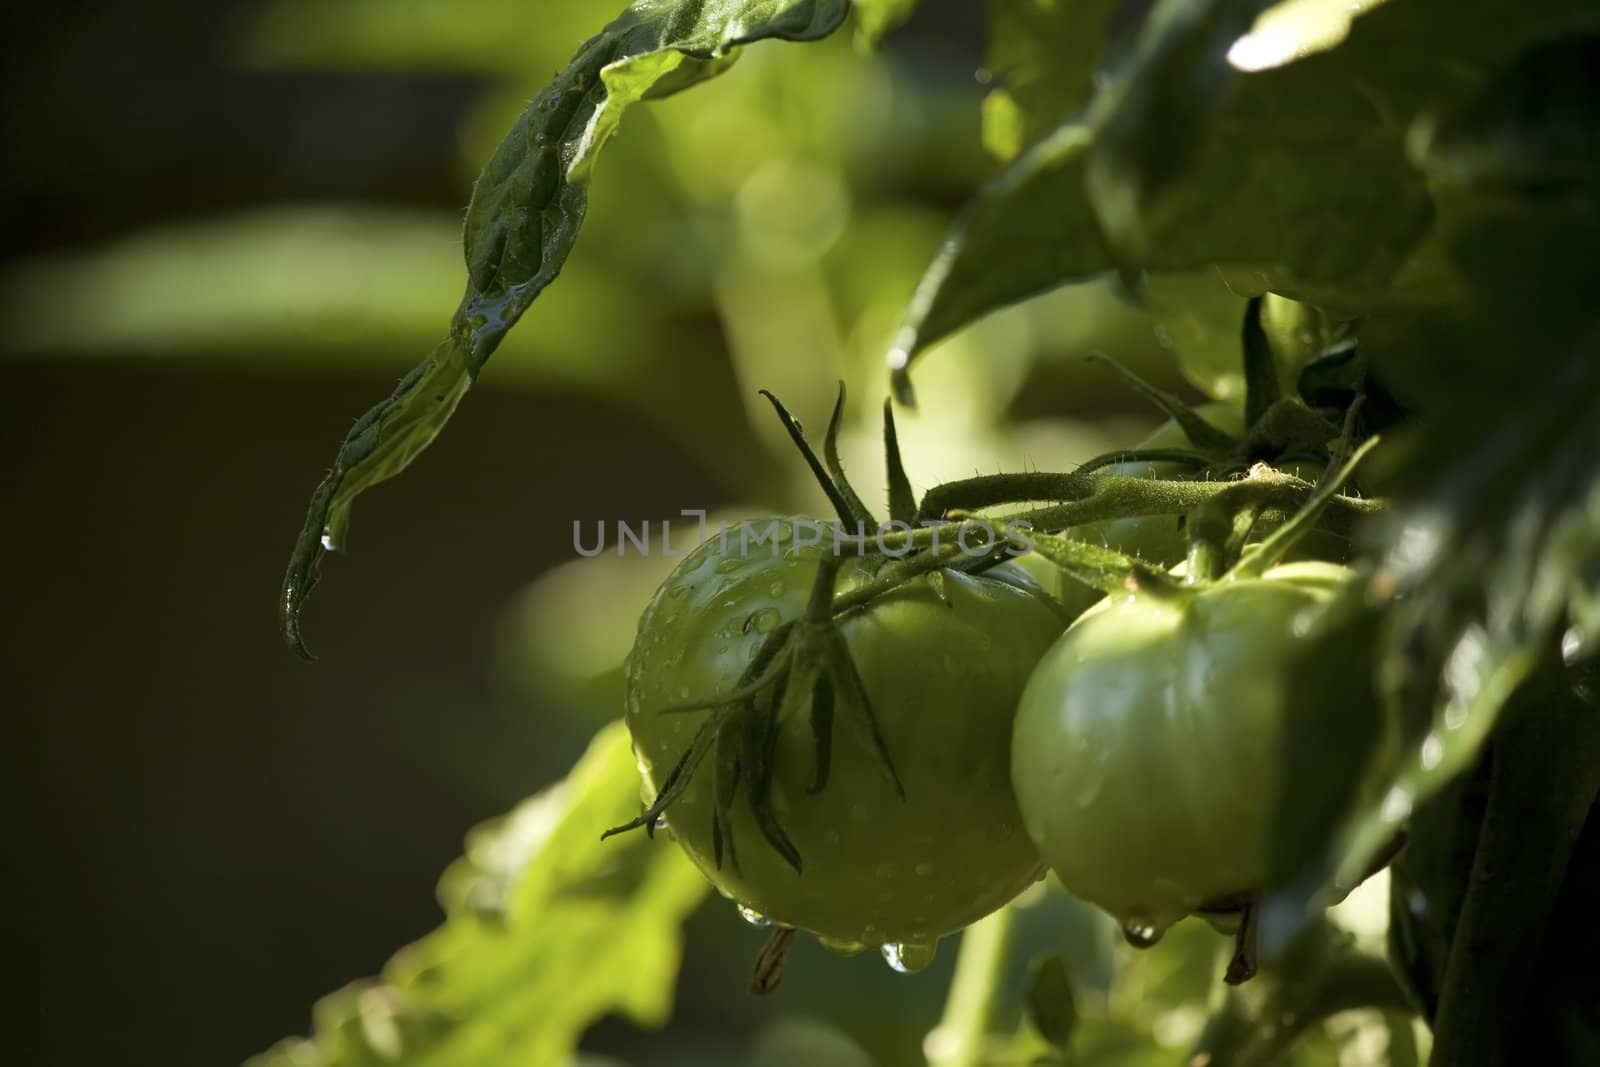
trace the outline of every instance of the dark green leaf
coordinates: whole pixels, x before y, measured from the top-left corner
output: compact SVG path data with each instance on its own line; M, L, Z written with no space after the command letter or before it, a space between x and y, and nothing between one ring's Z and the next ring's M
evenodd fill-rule
M1452 940L1466 892L1488 795L1490 762L1482 760L1473 773L1457 779L1419 807L1408 826L1408 843L1391 868L1389 954L1425 1017L1431 1020L1436 1013Z
M1429 174L1459 187L1502 188L1531 192L1554 192L1596 187L1600 180L1600 36L1560 40L1531 50L1491 82L1472 103L1420 125L1413 138L1413 151L1420 166Z
M1521 1017L1540 1003L1528 994L1540 980L1541 949L1549 940L1566 941L1572 932L1551 925L1574 850L1600 787L1600 716L1573 694L1566 673L1552 657L1537 679L1520 693L1493 745L1488 800L1471 868L1459 875L1468 884L1455 926L1433 1026L1435 1034L1434 1061L1467 1067L1494 1067L1530 1055L1523 1041ZM1539 1062L1573 1062L1529 1057Z
M1188 270L1207 265L1222 267L1237 288L1280 291L1349 310L1436 297L1427 261L1410 262L1435 217L1425 178L1409 162L1405 137L1416 116L1470 96L1496 68L1545 35L1600 25L1600 8L1572 0L1548 0L1519 8L1512 19L1489 1L1395 0L1356 18L1347 40L1330 50L1249 74L1234 69L1226 60L1249 3L1166 4L1147 26L1134 53L1092 104L1086 118L1069 119L984 188L950 234L916 291L890 355L891 366L901 370L914 353L989 311L1059 285L1087 278L1111 269ZM1396 293L1388 285L1423 274Z
M1208 123L1237 74L1228 62L1228 49L1249 30L1256 17L1272 0L1162 0L1145 19L1136 47L1107 90L1096 99L1092 113L1096 147L1087 176L1089 193L1109 231L1124 239L1135 234L1154 197L1185 169L1196 148L1213 137Z
M280 623L285 638L300 654L308 655L299 622L304 603L316 584L323 552L346 545L351 503L362 491L399 473L434 439L503 337L562 268L582 225L593 162L631 103L681 90L723 71L736 56L738 45L763 39L811 40L830 34L846 17L850 0L640 0L581 48L570 64L530 102L483 170L468 210L463 240L469 283L445 341L382 402L359 420L339 449L334 464L314 494L286 573L280 601Z
M567 779L468 836L466 855L447 870L438 891L448 916L444 926L393 956L380 979L357 983L321 1000L314 1010L315 1035L308 1039L290 1039L248 1062L250 1067L355 1067L375 1063L422 1067L478 1063L515 1063L533 1067L558 1067L569 1062L582 1032L605 1013L618 1012L640 1025L661 1025L669 1012L681 950L680 924L705 893L707 882L674 845L637 836L601 843L600 831L627 818L638 806L638 776L626 729L619 722L601 731Z
M1076 1025L1078 1016L1070 974L1065 959L1059 955L1050 955L1039 962L1031 974L1025 996L1025 1004L1028 1018L1040 1035L1059 1048L1066 1048Z
M1092 278L1113 266L1082 185L1092 138L1090 127L1073 121L1058 127L989 183L967 207L917 286L888 359L902 402L910 399L907 369L911 357L921 349L996 308L1068 281Z
M1108 23L1119 5L1118 0L989 0L989 37L986 65L997 84L984 101L983 134L986 147L1000 159L1010 159L1081 109L1091 96L1093 75L1105 49Z
M1409 432L1388 460L1399 505L1383 533L1386 550L1377 585L1390 601L1374 650L1387 716L1382 743L1374 745L1327 842L1316 845L1295 884L1275 895L1262 936L1280 942L1316 910L1327 881L1347 881L1418 806L1477 762L1505 707L1557 646L1572 662L1587 658L1600 641L1600 434L1600 281L1591 267L1600 227L1583 197L1513 194L1496 182L1483 194L1470 187L1451 187L1442 174L1437 187L1459 204L1465 224L1454 233L1448 250L1474 289L1474 301L1456 312L1369 323L1362 333L1362 353L1422 407ZM1523 110L1517 120L1528 138L1539 142L1542 123L1564 120L1559 94ZM1490 139L1505 135L1503 121L1481 128ZM1479 113L1485 105L1468 99L1464 112ZM1454 151L1467 151L1459 124Z

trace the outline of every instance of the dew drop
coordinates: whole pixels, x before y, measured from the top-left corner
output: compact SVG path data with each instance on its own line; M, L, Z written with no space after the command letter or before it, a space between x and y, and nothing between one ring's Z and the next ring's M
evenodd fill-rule
M714 569L715 573L725 575L730 574L740 569L742 562L738 557L730 557L724 559L718 563Z
M880 880L888 880L894 877L895 873L895 868L892 863L884 862L877 865L875 872L875 877Z
M669 824L665 814L657 816L652 825L652 832L662 832L669 829Z
M883 945L881 949L884 960L892 970L902 974L916 973L926 968L934 959L937 946L933 943L916 943L892 943Z
M785 595L786 587L782 581L773 581L768 588L768 595L774 598L779 598Z
M668 592L669 597L676 599L680 599L686 595L691 591L691 586L686 584L680 584L670 588Z
M746 905L738 905L738 914L745 922L754 927L763 928L771 926L771 920Z
M1125 940L1130 946L1139 949L1147 949L1155 945L1164 934L1163 930L1141 920L1130 920L1122 926L1122 933Z
M934 871L934 867L932 863L927 861L917 862L914 868L915 873L921 877L928 877L932 875Z
M686 686L681 686L678 691L678 697L682 700L687 700L690 695L690 689Z
M765 634L769 633L777 627L781 618L780 614L775 608L764 608L752 615L752 628L756 633Z
M337 545L334 539L330 534L324 533L321 537L320 542L323 550L331 552L337 550Z

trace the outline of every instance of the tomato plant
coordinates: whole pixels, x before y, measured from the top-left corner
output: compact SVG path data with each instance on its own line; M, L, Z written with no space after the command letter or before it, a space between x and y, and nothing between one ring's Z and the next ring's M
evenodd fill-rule
M888 523L851 488L840 451L876 410L837 402L819 455L776 399L781 422L842 524L879 534L851 558L800 545L791 519L778 556L746 556L709 541L681 565L647 606L626 670L626 713L646 797L644 813L607 833L667 826L711 884L775 925L754 984L768 993L797 928L845 948L882 944L909 971L936 937L969 923L945 1018L924 1047L938 1064L1163 1062L1184 1048L1191 1063L1416 1062L1425 1046L1445 1066L1592 1062L1600 1035L1579 969L1558 950L1572 928L1588 938L1600 750L1591 668L1600 639L1600 286L1589 264L1600 229L1595 82L1600 12L1591 1L1539 0L1518 7L1426 0L1339 4L1165 0L1154 5L995 0L986 137L1002 168L971 195L883 343ZM285 639L306 654L301 615L326 551L343 544L355 496L403 469L436 435L507 332L560 271L583 223L596 156L629 106L714 77L755 41L825 38L857 11L862 41L873 41L916 7L907 1L639 2L590 41L522 114L478 181L465 227L468 288L442 345L352 430L314 497L279 598ZM916 406L927 351L992 312L1061 287L1096 285L1138 304L1154 279L1195 275L1226 281L1226 298L1192 306L1183 335L1228 338L1184 350L1150 311L1174 366L1207 400L1123 376L1172 420L1150 441L1093 455L1082 447L912 491L893 414ZM1041 857L1066 892L1049 899L1091 925L1096 904L1141 945L1195 913L1234 933L1233 991L1214 996L1210 948L1191 950L1201 981L1160 1024L1118 992L1151 965L1121 958L1085 978L1056 938L1025 933ZM408 1026L453 1019L423 1052L471 1047L472 1020L444 980L412 977L394 997ZM1359 881L1392 860L1387 915L1376 933L1329 911ZM1352 1009L1380 1018L1386 1061L1329 1020ZM1015 574L1010 557L1031 552L1056 604ZM797 288L813 311L839 290L815 280ZM528 861L535 886L562 869L560 855ZM606 846L660 860L636 832ZM958 539L977 522L991 535L975 553ZM787 201L743 188L740 210ZM1007 376L1000 361L970 379L989 387ZM605 812L638 783L611 779ZM809 315L786 309L770 339Z

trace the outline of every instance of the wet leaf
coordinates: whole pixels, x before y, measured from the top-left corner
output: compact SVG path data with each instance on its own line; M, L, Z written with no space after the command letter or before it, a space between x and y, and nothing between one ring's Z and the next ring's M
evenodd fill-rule
M587 185L596 158L631 103L679 91L721 72L736 58L738 45L764 39L812 40L833 32L848 14L849 0L726 0L709 4L693 0L639 0L581 48L568 66L530 102L483 170L468 210L463 240L469 283L446 338L385 400L357 421L314 494L288 566L280 599L280 623L286 642L303 655L309 655L299 623L304 604L317 582L324 552L346 546L351 505L358 494L400 472L434 439L503 337L558 274L578 236L587 203Z

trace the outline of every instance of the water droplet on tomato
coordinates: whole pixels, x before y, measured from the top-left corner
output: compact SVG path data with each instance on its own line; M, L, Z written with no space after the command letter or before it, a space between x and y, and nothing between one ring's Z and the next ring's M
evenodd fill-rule
M779 598L785 595L786 589L785 583L781 581L773 581L768 588L768 594L774 598Z
M738 914L745 922L754 927L763 928L771 926L771 920L746 905L738 905Z
M769 633L776 628L781 620L780 614L776 609L768 607L756 612L752 617L752 629L757 633L764 634Z
M720 561L714 569L717 574L727 575L739 570L742 565L742 561L736 557L728 557Z
M931 862L925 861L917 863L914 868L915 873L921 877L928 877L932 875L934 871L934 866Z
M1147 949L1158 943L1165 931L1149 923L1139 920L1130 920L1122 926L1122 933L1125 940L1129 945L1137 949Z
M881 949L884 960L892 970L902 974L916 973L926 968L934 959L936 952L936 943L913 943L892 943L883 945Z
M691 592L691 586L686 584L679 584L670 588L668 592L669 597L675 599L679 599Z

